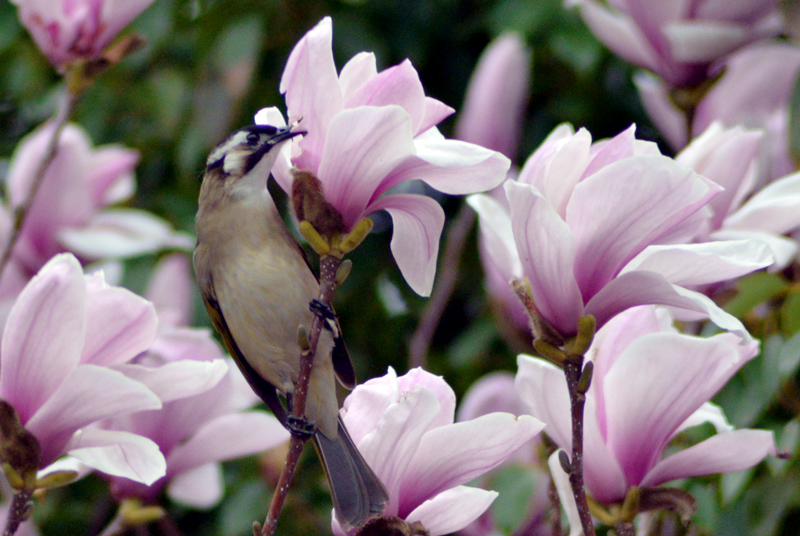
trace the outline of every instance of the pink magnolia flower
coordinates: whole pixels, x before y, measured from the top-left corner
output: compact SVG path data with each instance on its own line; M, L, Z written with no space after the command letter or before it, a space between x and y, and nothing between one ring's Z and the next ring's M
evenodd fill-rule
M509 372L494 372L480 378L466 392L459 406L457 417L457 422L466 422L496 412L504 412L519 416L528 413L527 406L515 391L515 376ZM537 437L525 444L502 463L500 467L512 465L526 469L534 476L534 488L528 502L524 525L517 530L533 536L547 534L551 532L546 523L546 515L551 506L548 496L548 490L550 478L538 463L537 452L541 447ZM499 533L492 510L486 510L478 519L460 531L463 536L487 536ZM491 487L492 473L488 472L478 480L482 488Z
M106 285L101 274L85 277L78 261L72 255L58 255L48 262L23 290L13 307L5 326L0 353L0 396L14 406L23 425L37 438L42 450L41 466L45 467L67 454L104 473L122 476L149 484L164 475L164 457L151 440L125 432L115 432L90 428L90 424L112 417L161 407L161 401L151 389L109 367L128 361L148 347L156 335L157 321L154 309L150 303L124 289Z
M515 156L521 134L525 108L529 94L531 63L531 52L519 35L514 33L506 33L496 38L484 51L481 55L470 80L463 105L456 128L456 138L500 152L512 160Z
M776 450L771 432L762 430L732 430L718 407L707 402L738 370L759 352L757 341L742 343L740 338L729 333L703 338L680 334L671 327L671 317L649 305L629 310L615 318L599 331L587 355L593 356L594 374L586 399L584 437L584 476L587 489L594 499L604 504L620 503L630 486L653 487L673 480L695 476L738 471L751 467ZM562 371L540 359L522 355L518 357L517 392L530 405L530 413L546 422L548 436L567 452L571 452L571 418L569 398ZM676 435L687 428L710 421L719 433L704 441L664 458L664 450Z
M706 284L746 273L772 264L765 246L758 241L742 241L720 250L714 244L684 245L707 228L710 211L706 206L722 188L658 152L654 144L634 139L634 126L611 139L592 144L590 133L583 129L575 132L567 125L559 126L529 158L516 181L507 181L505 187L510 211L488 196L470 196L469 201L481 217L481 229L499 266L507 268L506 279L527 277L532 296L540 315L565 337L575 334L580 316L594 314L599 327L626 308L646 304L663 304L707 315L719 326L740 332L743 337L749 337L740 322L717 307L705 297L684 287ZM669 261L643 263L653 256Z
M346 399L341 413L352 438L364 457L389 491L390 500L384 511L385 516L397 516L409 523L420 522L432 536L448 534L464 527L474 520L490 506L497 493L461 485L497 466L535 436L544 427L538 420L528 416L517 417L507 413L494 413L468 421L454 424L455 395L443 379L418 368L398 378L391 367L386 376L373 379L357 387ZM333 517L332 528L336 535L346 534Z
M788 145L788 109L791 92L800 70L800 47L787 43L763 43L750 46L730 56L722 65L725 69L724 74L697 106L691 130L694 137L700 136L713 122L719 121L729 128L739 125L749 128L764 129L765 136L760 153L757 183L761 185L768 181L790 174L796 170ZM673 148L679 150L688 144L685 117L670 100L667 88L657 79L642 73L635 77L636 84L648 114Z
M20 19L46 57L56 66L61 66L79 59L96 59L111 42L119 32L151 4L154 0L12 0L19 8Z
M693 2L676 2L653 0L611 0L608 6L596 0L568 0L567 4L578 5L583 19L599 39L605 43L614 53L633 63L656 73L671 87L694 86L707 78L709 65L724 56L758 39L779 33L782 24L778 10L778 0L743 0L727 2L714 0L701 0Z
M426 96L416 71L408 60L378 73L373 53L361 53L352 58L337 75L332 54L332 22L327 16L300 40L290 54L279 88L285 95L289 118L302 118L302 130L309 132L297 143L285 146L287 152L296 147L290 159L279 159L272 172L282 188L290 193L292 182L290 166L311 171L320 179L325 197L341 214L348 229L370 213L385 210L392 216L394 227L391 249L401 271L411 287L419 294L429 295L433 282L439 240L445 216L438 203L423 195L389 192L397 186L412 179L421 179L437 190L449 194L465 194L492 188L502 181L510 165L508 159L498 153L466 142L445 139L434 126L454 111L441 102ZM276 109L265 109L256 116L256 123L285 124Z
M770 270L783 269L796 255L798 248L796 241L783 236L800 226L800 174L794 174L780 179L757 192L757 159L764 131L746 130L740 126L728 129L715 121L676 157L676 161L686 165L726 189L708 204L712 211L709 234L697 237L698 241L717 240L721 241L756 239L768 244L771 254L775 261Z
M136 151L112 145L94 148L85 132L75 125L67 125L62 132L55 157L48 168L30 211L14 254L18 263L31 275L56 253L70 251L88 260L103 258L123 258L157 251L163 248L191 249L193 243L188 235L174 232L166 222L147 212L135 209L105 208L131 197L135 189L134 168L139 159ZM28 195L35 168L39 165L53 125L46 123L21 141L13 154L7 180L7 192L10 208L19 205Z
M243 412L259 401L234 363L226 363L224 354L207 329L187 327L191 319L193 281L187 255L177 253L164 258L156 267L145 295L153 301L160 320L158 335L150 348L131 363L119 366L118 370L148 386L163 402L163 408L118 417L105 422L102 427L113 430L124 430L150 439L156 443L166 458L166 475L149 487L125 477L112 478L112 490L117 499L136 497L148 503L154 502L164 488L173 500L198 508L211 508L223 497L223 483L220 462L266 450L286 441L289 434L272 415L262 412Z

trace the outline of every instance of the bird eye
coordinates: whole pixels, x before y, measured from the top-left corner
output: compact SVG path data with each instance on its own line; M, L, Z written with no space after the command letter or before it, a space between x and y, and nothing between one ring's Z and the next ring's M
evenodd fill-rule
M256 145L258 142L260 138L258 134L254 133L249 133L246 138L246 141L248 145Z

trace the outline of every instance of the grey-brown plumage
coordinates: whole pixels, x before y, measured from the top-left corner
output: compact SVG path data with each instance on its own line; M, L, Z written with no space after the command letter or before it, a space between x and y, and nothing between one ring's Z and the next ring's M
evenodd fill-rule
M278 396L278 391L290 398L299 373L300 355L297 333L299 324L310 328L313 316L308 304L319 296L319 284L308 264L304 253L284 224L266 187L269 173L277 158L280 144L295 135L290 127L281 129L269 126L251 126L234 133L210 153L202 184L196 221L198 241L194 256L196 277L209 314L225 345L254 390L285 425L287 414ZM338 415L335 376L349 389L355 382L352 366L340 337L335 341L330 330L323 330L314 360L306 405L306 417L316 424L315 444L326 469L339 522L348 527L360 526L370 517L381 513L388 498L385 489L353 445Z

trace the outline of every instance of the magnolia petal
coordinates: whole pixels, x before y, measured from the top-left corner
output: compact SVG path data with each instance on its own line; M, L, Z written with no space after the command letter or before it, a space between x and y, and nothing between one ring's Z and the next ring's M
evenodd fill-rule
M672 149L677 151L687 145L687 131L686 118L670 99L667 87L660 78L648 72L641 71L634 74L633 80L646 111L653 122L669 144Z
M449 489L426 501L413 510L404 520L408 523L420 522L425 528L430 536L439 536L453 533L467 526L485 512L496 498L499 493L466 486L460 486L455 488Z
M354 108L360 106L378 106L397 105L402 107L410 116L412 123L412 132L417 133L422 123L426 110L426 103L424 90L416 70L408 59L379 73L364 84L347 99L344 104L346 108Z
M622 466L629 485L639 485L655 463L673 432L693 413L713 396L741 365L739 351L727 341L718 338L702 339L671 333L654 333L634 341L624 352L604 378L604 388L606 395L606 415L608 426L608 446ZM642 375L641 370L649 370L648 375Z
M213 337L210 330L202 328L189 328L185 327L173 328L166 327L161 330L153 343L147 350L147 356L157 356L165 362L174 362L183 360L206 361L222 358L225 354Z
M24 425L57 389L67 375L78 365L84 340L86 315L86 289L80 264L72 255L62 254L51 259L27 285L16 300L6 322L2 342L2 365L0 369L0 392L3 398L14 406Z
M394 228L390 247L398 267L411 288L421 296L430 296L436 271L439 242L445 219L444 212L437 202L426 196L411 194L397 194L383 197L366 209L371 212L385 209L392 218Z
M591 134L584 128L580 128L575 134L557 144L554 152L548 160L544 170L542 170L541 187L537 185L543 197L550 203L561 218L565 219L566 207L576 186L585 173L590 162L590 157L592 142Z
M515 392L515 376L508 372L493 372L484 376L471 385L463 397L459 406L457 420L462 423L490 413L503 412L519 415L526 413L524 405Z
M604 141L600 141L591 146L591 158L581 178L585 178L590 176L604 167L616 161L635 156L637 141L635 137L636 125L633 124L610 140Z
M511 162L501 154L470 143L457 140L450 140L429 135L422 139L418 138L414 142L416 154L410 156L392 171L377 193L382 193L394 186L408 180L419 179L424 181L436 190L453 195L462 195L489 190L497 186L505 179Z
M610 164L581 182L575 187L566 211L566 220L575 235L575 275L585 300L591 299L633 258L649 245L656 243L707 203L721 189L668 157L645 155L626 159Z
M332 21L330 17L325 17L296 44L289 56L280 83L279 90L285 97L289 121L303 117L303 129L308 132L300 144L304 151L299 167L316 171L319 165L329 125L335 114L342 110L343 102L332 51Z
M767 456L776 452L772 431L744 429L716 435L694 446L676 453L657 464L646 476L642 483L643 486L655 486L678 479L711 474L735 472L749 468L758 463Z
M392 105L381 107L368 106L342 111L333 118L330 123L318 175L323 184L326 200L336 207L342 215L347 226L351 227L362 217L368 204L377 197L376 191L396 166L415 151L411 127L411 118L402 107Z
M442 377L426 371L419 366L410 370L404 375L397 378L397 383L398 399L404 397L406 392L410 392L417 387L422 387L432 392L436 397L439 403L439 411L429 424L428 430L447 425L453 424L456 404L456 396L453 390Z
M344 101L347 102L352 96L352 95L369 81L378 75L375 56L373 52L360 52L351 58L343 67L339 75L339 83Z
M294 179L291 172L292 166L291 158L293 154L292 150L300 150L296 142L299 136L285 143L280 146L280 152L272 169L271 174L279 185L285 192L290 193ZM279 127L286 127L286 122L282 113L275 107L268 107L259 110L254 117L254 123L258 125L269 125Z
M499 202L489 195L481 194L475 194L467 198L467 202L479 216L481 234L489 256L493 263L502 273L506 286L511 279L523 277L523 270L515 242L510 213Z
M428 429L431 422L439 412L440 406L434 393L422 387L416 387L400 401L388 407L375 430L366 435L357 446L364 457L389 492L390 501L384 510L384 515L404 515L399 510L399 492L403 483L403 479L422 438Z
M730 432L734 430L733 426L729 422L723 412L722 408L715 404L707 402L686 419L675 431L672 437L689 428L706 423L710 423L714 426L718 433L723 433Z
M552 478L558 494L560 503L566 512L570 528L569 536L582 536L583 532L580 517L572 490L568 475L564 471L558 458L560 451L555 451L548 459L548 464Z
M162 259L155 268L147 287L145 295L153 304L158 314L160 323L172 326L184 326L190 324L192 312L192 291L194 283L189 256L179 253L174 253Z
M148 348L155 338L158 328L158 319L152 303L124 288L107 286L103 283L99 289L89 285L86 315L87 321L85 341L81 358L82 363L108 365L128 361Z
M767 245L775 262L767 270L771 272L775 272L783 269L794 259L798 252L800 245L793 239L765 232L750 230L728 229L724 229L713 232L709 236L709 240L757 240Z
M542 317L548 321L563 335L575 334L579 318L583 313L583 301L573 274L574 252L574 238L571 231L547 200L533 187L511 181L505 183L506 195L510 205L512 226L515 240L524 272L528 279L534 303Z
M167 487L167 495L173 500L181 504L197 509L205 510L215 507L221 500L224 492L222 469L219 463L209 463L170 477L169 483Z
M526 413L543 421L547 426L546 433L556 444L571 450L571 436L572 432L570 414L570 403L563 372L553 365L538 358L522 354L517 357L518 370L515 380L516 395L529 407Z
M668 303L664 304L677 308L679 310L674 310L677 318L680 314L689 314L682 318L680 318L685 320L703 318L707 318L717 326L722 329L736 334L741 340L741 344L749 344L753 342L753 338L741 322L734 316L728 313L721 308L712 300L703 294L698 292L686 289L682 287L673 285L673 290L679 295L690 300L693 305L686 307L678 304ZM702 315L699 317L692 313L702 309Z
M769 184L750 199L735 212L727 217L723 224L723 229L735 229L764 231L778 235L786 233L795 229L800 226L800 173L796 173Z
M649 246L622 269L622 274L632 271L645 271L662 275L669 283L682 286L694 286L710 284L735 278L774 264L770 249L764 242L756 240L737 240L735 241L707 242L698 244L660 245Z
M429 431L421 440L414 456L406 472L400 492L401 497L400 512L408 511L427 499L452 487L466 483L498 466L527 443L545 427L544 423L528 415L517 417L508 413L492 413L473 420L440 427Z
M360 444L363 438L377 428L380 421L390 405L399 402L400 398L399 390L397 386L397 378L395 370L390 365L385 376L373 378L357 386L352 393L345 398L341 412L343 420L351 437L356 445Z
M92 259L107 258L126 258L156 252L162 249L176 249L188 251L194 247L195 240L188 234L174 231L166 221L148 212L135 209L108 209L95 215L83 228L63 229L58 234L59 241L68 249L83 257Z
M580 3L581 16L597 37L616 54L635 64L653 71L657 71L660 63L657 54L641 31L630 18L622 16L593 0L585 0Z
M86 179L89 186L96 206L101 207L126 200L135 192L136 185L134 170L139 160L139 155L138 151L111 145L97 148L91 158L91 162Z
M425 101L426 102L425 113L422 123L417 131L417 137L423 135L455 112L453 108L436 99L426 96Z
M95 428L89 428L80 431L73 436L67 447L68 454L85 464L105 474L123 477L149 486L166 474L166 462L157 445L150 439L124 431L112 431Z
M738 24L719 21L702 20L683 20L679 22L665 24L661 29L669 42L672 55L675 61L686 63L710 63L722 57L747 41L748 31L744 26Z
M289 434L273 415L261 412L248 412L223 415L207 422L187 441L174 448L167 457L169 474L174 475L213 462L223 461L256 453L278 446L289 439Z
M62 453L61 449L75 430L82 428L94 422L119 415L160 408L161 403L157 396L140 382L131 379L117 371L93 365L81 365L71 371L51 396L26 424L26 428L37 437L42 448L42 463L47 464L53 461Z
M601 327L618 313L635 306L652 304L673 306L703 314L707 309L704 304L698 303L694 297L685 296L680 292L681 288L669 283L660 274L642 271L632 271L616 277L587 303L585 313L595 316L597 328Z
M168 363L155 367L148 367L140 365L130 364L119 365L114 368L133 380L140 382L158 396L161 401L165 403L206 392L216 386L225 376L229 372L228 365L224 359L217 359L211 362L184 360Z

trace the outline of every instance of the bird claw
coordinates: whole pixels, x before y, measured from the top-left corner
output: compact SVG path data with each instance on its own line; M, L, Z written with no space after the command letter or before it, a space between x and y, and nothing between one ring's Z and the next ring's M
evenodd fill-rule
M286 427L290 433L292 435L304 441L312 437L316 432L316 426L314 422L304 417L299 417L292 415L288 415L286 422Z

